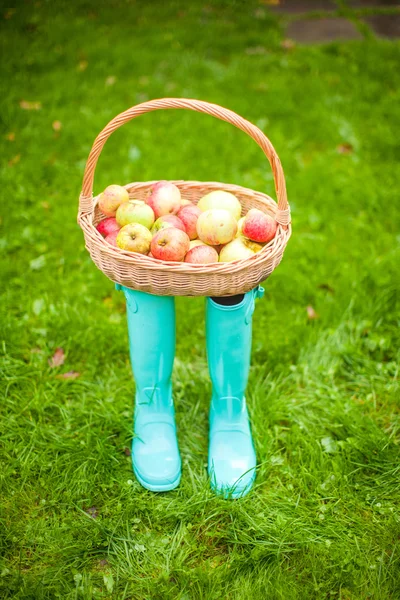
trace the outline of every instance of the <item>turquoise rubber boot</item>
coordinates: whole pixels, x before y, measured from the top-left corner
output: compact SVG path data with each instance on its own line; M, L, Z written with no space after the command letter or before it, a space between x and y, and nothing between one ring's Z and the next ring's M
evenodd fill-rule
M143 292L135 291L117 284L116 288L124 292L126 300L131 364L136 386L134 421L134 436L132 444L132 460L134 472L139 482L147 489L157 492L172 490L179 485L181 476L181 461L177 439L171 380L175 350L175 303L173 297L151 295Z
M264 295L264 289L259 286L245 294L241 303L231 306L225 306L218 304L210 298L206 298L206 333L208 365L213 389L210 407L209 422L210 427L209 442L208 472L212 489L226 498L236 498L246 495L250 490L256 476L256 457L244 393L247 385L250 365L252 328L252 317L255 306L255 299Z

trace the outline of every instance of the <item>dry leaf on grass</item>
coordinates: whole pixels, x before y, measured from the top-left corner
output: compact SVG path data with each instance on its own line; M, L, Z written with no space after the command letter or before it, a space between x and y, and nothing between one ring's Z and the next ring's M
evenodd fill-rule
M50 358L48 362L50 367L53 368L63 365L65 361L65 354L63 349L59 347L60 348L57 348L54 354L51 359Z
M334 288L328 284L327 283L323 283L319 285L318 284L318 288L326 291L332 294L336 293L335 292Z
M6 134L6 139L9 141L15 141L15 133L13 132L8 132L10 133Z
M65 373L57 375L56 378L59 379L68 380L72 379L72 380L77 378L80 376L80 372L70 371Z
M294 41L292 39L288 38L286 39L284 39L281 43L281 47L284 49L289 50L293 49L296 45Z
M42 106L41 102L34 102L23 100L22 100L19 105L24 110L39 110L43 107Z
M17 155L13 157L13 158L8 161L8 165L11 166L13 166L20 162L21 156L21 154L17 154Z
M114 76L110 76L106 78L105 83L106 86L110 86L114 85L116 81L116 77Z
M78 71L82 72L86 70L88 66L88 62L87 60L83 60L79 62L77 69Z
M308 319L310 320L314 320L319 318L319 316L311 305L308 305L306 309L307 311Z
M57 120L53 122L52 125L53 130L57 132L61 130L62 126L62 123L58 120Z
M93 506L86 509L85 510L86 514L87 514L93 518L97 518L99 513L97 507Z
M342 143L344 144L340 144L337 148L337 152L341 154L348 154L352 152L353 150L353 146L349 143Z

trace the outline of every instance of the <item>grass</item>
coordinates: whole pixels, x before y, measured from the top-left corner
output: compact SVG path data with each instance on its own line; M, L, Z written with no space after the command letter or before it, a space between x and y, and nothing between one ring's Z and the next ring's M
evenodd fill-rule
M400 87L400 43L374 39L284 50L282 27L265 5L252 3L137 3L118 0L99 4L81 1L70 3L21 3L2 20L3 87L1 121L3 215L1 243L3 288L0 309L3 336L1 363L1 597L17 599L300 599L384 600L399 598L399 270L399 211L398 207ZM123 297L91 262L75 219L84 163L95 136L115 114L142 100L164 96L194 97L220 103L258 124L273 141L284 166L293 214L293 234L281 265L266 283L266 295L255 311L252 365L247 395L259 465L254 491L241 501L227 502L211 494L207 479L207 417L210 389L205 355L203 298L177 298L178 342L173 384L183 468L182 484L175 491L156 495L140 487L133 474L128 449L131 441L134 387L129 362ZM240 131L204 115L171 111L146 115L113 134L100 158L95 180L96 192L113 182L171 178L226 181L275 194L270 168L258 147ZM52 369L47 362L58 346L65 350L65 364ZM41 103L38 110L21 109L20 101ZM81 376L67 381L56 376L74 370ZM307 318L306 306L312 306L319 318Z

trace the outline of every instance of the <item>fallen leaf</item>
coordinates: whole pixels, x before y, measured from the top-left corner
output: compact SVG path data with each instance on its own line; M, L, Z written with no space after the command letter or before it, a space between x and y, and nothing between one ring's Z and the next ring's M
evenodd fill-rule
M308 305L306 310L307 310L308 319L310 320L314 320L319 318L319 316L311 305Z
M64 350L60 347L58 348L57 348L54 354L51 359L48 360L49 365L52 369L53 368L63 365L65 361L65 355Z
M39 110L43 107L42 106L41 102L36 101L30 102L32 101L28 101L22 100L19 105L20 105L21 108L25 110Z
M30 353L34 354L38 354L42 353L42 350L40 348L36 347L30 350Z
M353 150L353 146L349 143L342 143L344 144L340 144L337 148L337 152L341 154L348 154L352 152Z
M253 47L249 47L245 49L246 54L249 55L262 55L266 53L266 48L262 46L255 46Z
M62 123L58 120L57 120L53 122L52 125L53 130L57 132L61 130L62 126Z
M334 288L329 285L330 284L323 283L317 286L319 287L317 288L328 291L329 293L334 294L335 292Z
M105 83L106 86L110 86L114 85L116 81L116 77L114 76L110 76L106 78Z
M70 371L65 373L57 375L56 378L59 379L67 380L71 379L73 380L81 376L79 372L71 371Z
M281 47L284 49L289 50L293 49L296 45L294 41L292 39L288 38L286 39L284 39L281 43Z
M42 201L41 204L42 208L45 208L43 209L48 210L50 207L49 203L46 201Z
M99 565L100 567L104 567L108 565L109 563L110 562L106 559L102 559L99 561Z
M88 62L87 60L83 60L79 62L78 67L77 66L78 71L82 72L86 70L88 66Z
M98 509L94 506L93 506L86 509L85 510L86 513L93 518L97 518L98 516Z
M275 6L279 5L280 4L280 0L260 0L260 4Z
M15 141L15 133L13 132L8 132L10 133L6 134L6 139L9 141Z
M13 157L13 158L8 161L8 165L11 166L13 166L20 162L21 157L21 154L18 154Z
M124 450L124 454L129 457L130 455L131 457L131 452L129 448L127 447L125 447Z

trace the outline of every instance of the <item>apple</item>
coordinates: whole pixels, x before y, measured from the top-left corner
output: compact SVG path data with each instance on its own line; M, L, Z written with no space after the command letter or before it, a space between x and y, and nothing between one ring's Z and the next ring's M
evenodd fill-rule
M245 217L242 229L243 235L253 241L258 242L266 243L272 240L276 233L278 225L277 221L274 218L258 209L254 208L249 210Z
M127 190L123 187L118 185L109 185L99 197L98 201L98 205L100 209L105 215L110 217L114 217L118 208L123 202L127 202L129 199L129 194Z
M194 247L188 251L185 257L185 262L195 264L205 264L214 263L218 262L218 252L212 247L204 244L202 245L198 245Z
M105 237L105 241L112 245L113 246L118 247L117 244L116 239L118 235L120 230L119 229L110 233Z
M236 236L236 237L240 237L242 234L243 222L244 224L245 217L241 217L238 222L238 230Z
M199 217L197 223L197 232L200 239L207 244L215 246L221 244L225 244L229 242L235 237L237 230L237 223L231 212L221 209L210 209L202 213Z
M138 223L131 223L121 228L116 238L117 246L122 249L131 252L135 252L148 255L152 238L150 231L144 226Z
M166 228L173 227L181 230L186 232L185 226L181 220L175 215L163 215L157 219L151 229L151 233L154 235L159 231Z
M241 215L241 205L238 199L232 193L220 190L216 190L209 193L200 199L197 206L203 211L214 209L223 209L229 211L237 221Z
M122 227L130 223L138 223L149 229L151 228L154 222L155 218L152 208L143 201L137 200L133 200L122 203L118 208L116 214L116 222Z
M182 221L185 227L186 232L191 240L195 239L197 237L197 233L196 226L198 218L202 212L200 208L193 204L182 207L177 214L178 218Z
M180 201L181 208L186 206L194 204L190 201L191 200L181 198L181 203Z
M249 241L242 237L236 238L232 241L224 246L221 251L219 257L219 262L229 262L233 261L242 260L254 255L257 252L261 250L263 246Z
M179 210L181 206L181 197L180 190L171 182L163 180L158 182L152 186L150 193L145 202L153 209L156 219L163 215L172 214L176 214Z
M120 227L114 217L108 217L100 221L96 227L97 231L104 237L108 237L107 236L115 231L119 231Z
M207 246L207 244L198 239L194 239L196 240L191 240L190 243L189 249L191 250L193 248L197 246Z
M174 227L170 227L158 232L153 238L151 242L151 252L154 258L161 260L179 262L183 261L189 249L190 241L188 235L183 231Z

